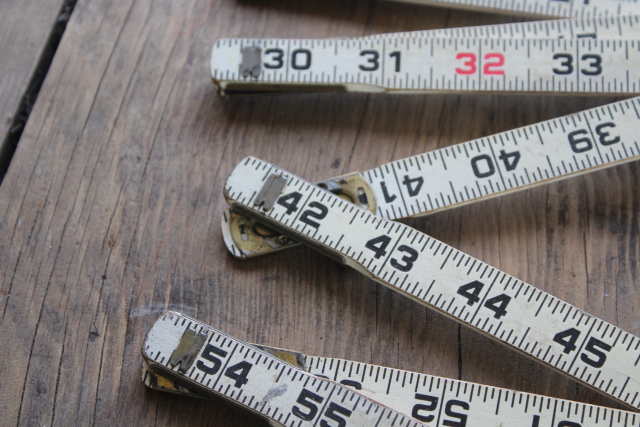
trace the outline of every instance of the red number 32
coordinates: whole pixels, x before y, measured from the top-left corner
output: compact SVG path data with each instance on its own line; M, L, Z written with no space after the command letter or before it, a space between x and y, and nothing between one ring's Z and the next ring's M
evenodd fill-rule
M504 70L500 68L504 65L505 61L504 55L501 53L486 53L483 58L485 62L483 68L482 73L485 75L504 75ZM465 52L457 54L456 59L464 61L461 67L455 69L456 73L464 75L468 75L475 74L477 70L477 57L474 53Z

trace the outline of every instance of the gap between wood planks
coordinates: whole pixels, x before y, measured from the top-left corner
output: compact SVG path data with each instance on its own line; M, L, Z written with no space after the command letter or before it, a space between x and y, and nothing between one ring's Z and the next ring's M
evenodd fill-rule
M18 145L19 141L43 83L45 79L73 11L78 0L65 0L58 14L56 21L51 30L26 89L25 93L21 97L20 102L10 124L9 130L4 140L0 145L0 184L2 183Z

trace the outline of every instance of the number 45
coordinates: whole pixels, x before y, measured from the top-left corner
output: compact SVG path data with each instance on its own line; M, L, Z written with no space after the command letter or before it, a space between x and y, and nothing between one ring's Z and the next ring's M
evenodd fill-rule
M599 368L603 366L606 360L607 356L602 350L609 352L612 348L612 346L603 342L591 336L584 349L584 351L592 354L598 358L592 359L588 354L583 352L580 356L580 359L585 363L595 368ZM581 332L575 328L571 328L558 333L554 336L553 341L563 346L564 348L563 353L568 354L577 349L576 344Z

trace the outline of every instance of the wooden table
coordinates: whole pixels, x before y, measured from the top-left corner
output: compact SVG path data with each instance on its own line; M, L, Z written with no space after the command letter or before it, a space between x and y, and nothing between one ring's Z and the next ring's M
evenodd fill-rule
M464 95L396 96L351 94L310 94L224 100L217 96L207 70L212 43L220 37L329 37L509 22L514 18L370 0L155 0L78 0L0 189L0 413L1 425L58 426L116 425L219 426L258 425L254 418L225 405L171 396L147 390L140 381L140 347L147 329L168 308L189 314L243 340L521 390L606 405L613 402L417 304L306 248L242 263L231 258L222 243L219 222L225 206L221 188L234 165L247 155L257 156L314 181L611 102L614 98ZM636 335L640 333L640 289L635 284L640 273L640 167L631 164L407 222L412 226L541 288ZM30 80L61 7L74 1L11 1L10 11L1 15L2 63L20 67L2 75ZM0 86L3 115L17 110L23 90L3 96L18 83ZM7 53L8 44L22 48Z

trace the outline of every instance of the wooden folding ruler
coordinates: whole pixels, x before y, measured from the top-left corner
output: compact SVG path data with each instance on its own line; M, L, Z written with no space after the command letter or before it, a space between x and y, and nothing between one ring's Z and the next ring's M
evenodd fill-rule
M637 159L640 151L636 134L640 124L640 97L405 159L367 171L330 179L314 185L261 160L248 158L235 168L224 189L232 209L223 216L223 236L230 251L241 259L288 248L302 242L395 290L545 364L631 408L640 409L640 339L410 227L388 220L417 216ZM218 41L212 51L211 74L222 95L237 95L291 91L339 91L383 93L466 92L613 94L640 94L639 4L612 0L433 1L425 3L539 16L581 18L564 20L371 36L355 39L305 40L230 39ZM337 427L394 425L571 427L639 425L638 415L634 413L343 360L313 357L267 347L245 344L179 313L166 313L153 327L143 348L145 382L150 388L188 395L222 397L268 419L272 425Z
M637 1L585 0L396 0L398 1L435 6L509 14L532 17L590 17L629 14L637 14L640 10L640 6Z
M359 183L345 197L373 209L378 215L341 197L327 185L317 186L258 159L248 158L236 167L226 183L225 195L233 210L294 240L308 245L420 303L432 308L630 407L640 408L640 339L424 234L408 226L385 219L424 214L431 209L451 207L637 158L640 151L637 131L640 127L640 97L572 115L391 163L356 176ZM248 219L239 230L240 241L247 229Z
M638 97L631 100L611 104L574 114L455 145L384 164L373 169L328 179L317 185L388 220L420 216L494 197L638 159L640 155L637 134L640 127ZM237 258L249 258L285 249L299 244L289 233L281 234L277 232L282 227L269 228L254 219L230 210L223 215L222 226L224 240L230 252ZM270 194L257 194L258 199L270 199L265 207L270 209L272 203L287 207L288 214L299 213L298 204L303 196L295 194L277 200ZM312 225L327 214L322 207L305 216L301 219ZM275 193L284 182L285 178L277 178L270 187Z
M221 398L264 418L272 425L291 427L319 426L324 427L414 426L483 427L515 426L530 427L609 427L638 426L640 414L438 377L344 360L309 356L285 350L244 343L180 313L166 312L152 327L142 348L144 364L143 380L150 388L189 396Z
M330 91L407 94L412 93L560 93L583 94L640 94L640 5L611 0L610 4L631 6L638 15L587 18L388 34L352 39L221 39L214 45L211 58L211 75L221 95L247 95L265 93Z

